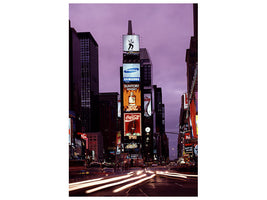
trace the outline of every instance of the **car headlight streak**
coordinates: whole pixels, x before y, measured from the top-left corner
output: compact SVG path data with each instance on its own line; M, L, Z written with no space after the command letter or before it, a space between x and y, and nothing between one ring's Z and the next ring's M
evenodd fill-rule
M132 183L126 185L114 190L113 193L116 193L127 188L131 187L140 183L149 179L153 178L155 175L156 174L154 174L150 176L145 178Z
M147 175L145 174L142 175L137 177L135 177L128 179L122 181L109 184L105 185L95 188L91 189L86 191L87 194L90 193L100 190L110 187L121 184L127 182L141 178Z
M69 191L71 191L83 188L92 186L101 184L110 182L126 178L133 176L130 174L128 175L126 175L118 177L106 179L105 180L95 181L91 183L83 183L79 185L75 186L69 188Z

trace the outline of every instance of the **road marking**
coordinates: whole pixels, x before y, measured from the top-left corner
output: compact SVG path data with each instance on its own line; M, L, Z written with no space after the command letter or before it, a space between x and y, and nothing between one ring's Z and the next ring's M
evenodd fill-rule
M137 177L132 178L124 180L124 181L117 182L105 185L95 188L91 189L86 191L85 193L88 193L86 194L90 193L100 190L110 187L121 184L127 182L141 178L145 176L146 176L146 174L142 174L144 175L141 175Z
M139 191L145 195L145 196L149 196L144 192L142 192L144 191L140 188L139 187Z
M183 188L183 185L176 183L175 182L176 186L177 184L178 186Z

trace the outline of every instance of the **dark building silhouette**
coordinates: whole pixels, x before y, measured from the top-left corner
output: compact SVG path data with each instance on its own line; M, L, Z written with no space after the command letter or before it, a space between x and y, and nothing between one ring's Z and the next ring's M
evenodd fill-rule
M152 63L150 59L150 57L146 48L140 48L140 65L142 69L142 74L141 79L142 77L141 83L142 81L143 86L147 86L151 87L153 81L152 80Z
M152 63L150 57L146 48L140 48L140 55L141 77L141 81L143 88L144 113L143 116L143 135L142 139L143 153L144 160L147 162L152 162L154 158L153 153L153 134L154 130L153 125L153 119L152 106L154 98L152 94L153 87L152 84Z
M165 106L162 102L162 90L161 88L156 86L157 85L153 85L154 95L154 104L155 104L154 108L155 112L154 121L155 125L154 140L156 140L157 145L156 146L157 149L154 149L154 152L157 152L155 156L157 157L157 160L166 162L169 156L168 138L165 132Z
M117 134L120 129L118 122L118 96L119 94L115 92L111 93L100 93L99 95L100 117L100 130L103 136L104 158L105 162L113 162L115 161L116 151L116 138Z
M80 51L81 73L81 114L82 132L86 133L91 132L95 132L99 131L99 98L98 100L99 94L99 78L98 49L98 45L93 37L90 32L82 32L78 34L80 42Z
M80 48L79 39L77 33L73 27L72 29L70 22L69 23L69 158L72 159L78 158L78 155L81 156L81 150L82 152L81 145L81 137L76 133L81 131L80 114L81 116L80 110L81 112L81 81L80 83L81 76L80 71L81 67L80 62Z
M197 152L198 138L197 128L198 106L198 4L193 4L193 9L194 31L194 36L190 40L190 47L186 51L186 56L185 60L187 64L187 93L181 97L182 103L181 102L179 125L178 148L178 158L182 157L188 159L186 160L195 161L197 167L197 155L196 150ZM187 95L187 105L185 106L184 102L185 95Z

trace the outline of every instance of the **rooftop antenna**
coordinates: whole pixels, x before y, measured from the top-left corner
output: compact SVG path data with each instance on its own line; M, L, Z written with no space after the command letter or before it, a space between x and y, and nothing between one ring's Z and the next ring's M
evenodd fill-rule
M130 20L128 20L128 35L132 35L132 21Z

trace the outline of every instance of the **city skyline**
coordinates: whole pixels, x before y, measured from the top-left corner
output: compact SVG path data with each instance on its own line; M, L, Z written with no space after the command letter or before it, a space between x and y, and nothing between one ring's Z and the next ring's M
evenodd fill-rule
M188 49L190 44L190 39L193 34L193 8L192 4L70 4L69 9L69 17L72 27L78 32L91 32L99 46L99 92L116 92L120 93L119 72L119 67L122 66L122 35L127 34L128 20L132 20L133 33L140 35L140 48L147 48L149 54L152 62L153 84L162 88L162 96L165 107L166 132L173 132L178 133L179 112L181 103L181 95L186 92L186 64L185 59L186 49ZM167 134L169 139L170 159L177 158L177 135Z

